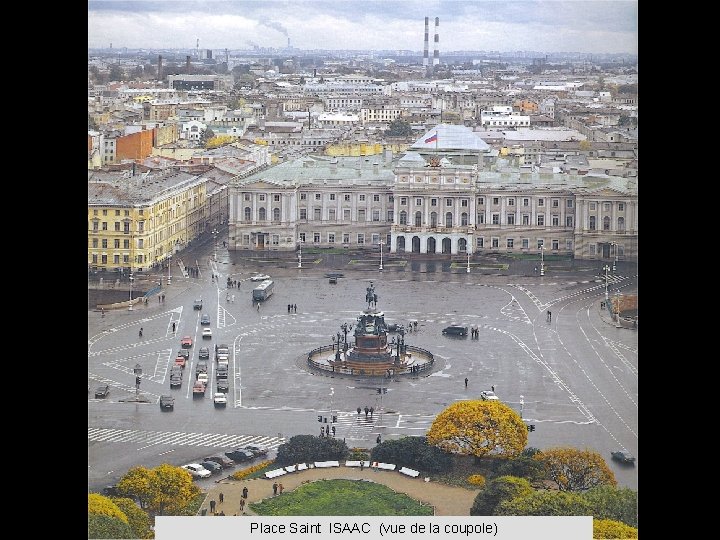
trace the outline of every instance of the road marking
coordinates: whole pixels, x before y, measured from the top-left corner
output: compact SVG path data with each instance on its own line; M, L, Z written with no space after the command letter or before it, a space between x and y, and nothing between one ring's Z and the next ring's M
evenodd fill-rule
M112 442L120 443L133 442L147 442L146 446L138 448L139 450L160 444L166 444L178 446L194 446L203 447L207 446L217 448L255 444L266 447L270 450L274 449L285 442L285 438L273 437L261 435L224 435L212 433L197 433L165 432L138 430L120 430L105 428L88 428L88 440L102 442L109 438L113 438ZM173 451L169 450L163 453Z

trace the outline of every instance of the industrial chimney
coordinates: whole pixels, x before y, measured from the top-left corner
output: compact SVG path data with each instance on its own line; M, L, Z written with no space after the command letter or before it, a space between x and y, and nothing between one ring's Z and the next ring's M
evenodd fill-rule
M424 45L423 67L427 68L429 64L429 17L425 17L425 22Z
M190 74L191 70L191 57L190 55L186 55L186 73L189 74Z
M162 55L158 55L157 80L162 82Z
M435 17L435 26L434 45L434 49L433 66L439 65L439 17Z

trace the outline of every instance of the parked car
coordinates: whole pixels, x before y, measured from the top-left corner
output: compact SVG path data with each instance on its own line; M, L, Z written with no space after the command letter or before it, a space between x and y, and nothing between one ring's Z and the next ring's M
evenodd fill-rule
M225 455L231 459L236 462L242 462L251 460L255 457L251 452L241 449L237 449L226 452L225 451Z
M193 386L193 397L204 397L206 386L203 382L199 381L197 381Z
M160 395L160 410L174 410L174 406L175 398L171 396L167 395Z
M177 366L183 369L186 367L187 359L183 356L177 356L174 362L174 366Z
M198 358L201 359L209 359L210 355L209 348L207 347L201 347L198 352Z
M222 466L219 464L213 461L202 461L200 464L201 466L211 472L211 474L220 473L222 470Z
M213 399L215 408L216 407L225 407L227 404L227 397L225 393L219 393L219 392L214 394L214 398Z
M208 314L204 314L201 316L200 323L200 324L204 326L212 324L211 323L210 318Z
M184 336L181 340L181 347L186 349L191 348L193 344L193 339L189 336Z
M480 394L480 398L483 400L499 400L499 399L495 393L491 391L482 391Z
M181 349L177 352L177 356L183 356L186 360L190 360L189 359L190 352L186 349Z
M218 379L217 381L216 388L217 392L221 392L226 393L229 391L229 384L228 379L224 378L226 379Z
M101 385L96 388L94 394L95 398L105 398L109 395L109 391L110 389L109 385Z
M211 328L204 328L202 332L202 338L204 339L208 339L212 338L212 332Z
M636 459L633 455L626 451L615 451L611 453L612 459L624 464L635 464Z
M202 382L206 387L210 379L207 373L208 372L201 372L197 374L196 382Z
M268 449L266 448L255 445L247 445L242 449L252 452L254 456L258 457L267 455L268 453Z
M216 361L223 360L228 360L229 356L229 346L225 344L215 345L215 357Z
M182 375L182 371L180 368L179 371L171 371L170 376L170 384L171 388L177 387L181 387L183 378Z
M181 466L181 467L189 472L195 478L206 478L210 476L211 472L206 469L201 465L197 463L193 463Z
M193 309L196 310L201 310L203 306L203 302L202 299L195 299L193 305Z
M216 371L216 379L227 379L228 377L228 370L227 366L222 365L224 366L218 366L217 370Z
M211 461L215 462L219 464L224 468L230 468L234 467L235 463L234 461L230 459L223 455L216 455L210 456L204 459L204 461Z
M197 365L196 366L196 378L197 380L199 374L208 372L208 366L206 361L198 361Z
M447 327L442 330L442 334L444 335L467 336L468 331L468 327L453 324L453 325Z

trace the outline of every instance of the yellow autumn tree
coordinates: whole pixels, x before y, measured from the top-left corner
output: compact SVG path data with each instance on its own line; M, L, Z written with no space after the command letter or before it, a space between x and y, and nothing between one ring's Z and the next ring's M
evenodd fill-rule
M167 464L163 464L153 469L149 469L142 467L134 467L118 482L118 491L123 494L136 497L140 502L142 507L147 509L155 515L176 515L201 491L193 482L190 473L184 469Z
M128 523L128 519L125 513L112 501L107 497L94 493L90 493L88 496L88 514L100 515L104 515L121 520L125 523Z
M543 464L545 471L546 478L555 482L560 491L584 491L597 486L604 485L615 486L617 483L613 473L601 455L591 450L583 450L567 447L546 449L536 454L533 458Z
M593 538L602 540L609 539L631 539L638 538L638 530L635 528L618 521L603 519L593 519Z
M527 429L525 424L517 413L507 405L498 401L487 401L473 400L454 403L439 414L433 423L427 435L428 444L434 445L448 452L479 457L490 455L505 457L515 457L523 450L527 442Z
M211 138L207 141L206 146L207 149L211 149L219 147L230 143L238 139L236 137L228 135L219 135Z

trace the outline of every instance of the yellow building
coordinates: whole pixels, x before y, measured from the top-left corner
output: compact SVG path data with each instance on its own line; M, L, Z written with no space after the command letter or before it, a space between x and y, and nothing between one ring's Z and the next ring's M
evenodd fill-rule
M163 171L151 171L139 172L140 166L135 169L105 169L88 171L88 267L92 269L109 270L119 269L143 271L159 266L205 231L207 218L206 180L195 175L170 169Z

